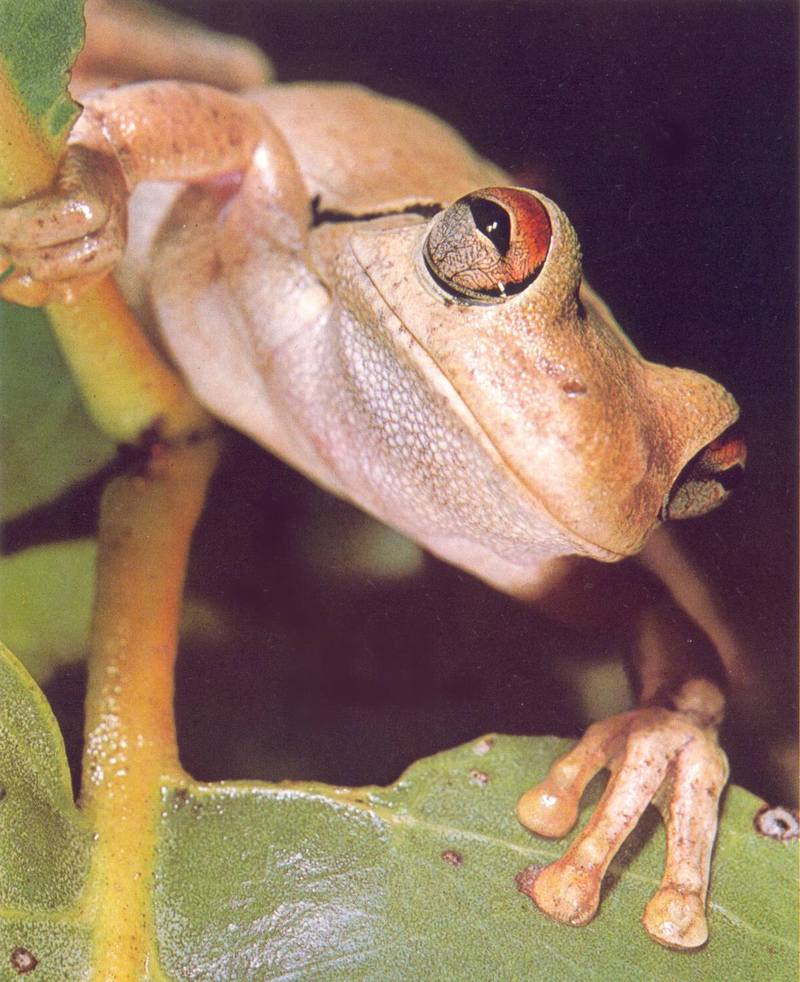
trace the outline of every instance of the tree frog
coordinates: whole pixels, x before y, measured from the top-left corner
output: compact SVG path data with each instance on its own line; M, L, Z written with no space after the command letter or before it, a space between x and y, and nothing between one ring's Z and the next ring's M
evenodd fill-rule
M564 588L576 555L609 564L641 552L645 566L664 582L662 592L625 612L638 639L638 708L591 726L580 741L518 805L519 821L539 836L563 836L575 823L581 791L604 766L612 777L591 821L560 860L540 872L529 891L539 908L558 920L580 926L595 916L607 867L650 801L660 806L668 828L664 880L644 913L644 927L660 944L692 948L707 940L705 905L719 799L728 766L716 738L725 703L719 668L694 663L683 633L674 631L675 609L699 625L717 649L718 662L730 662L735 645L699 577L660 527L669 520L702 514L721 502L744 462L746 448L734 430L737 405L725 389L699 373L646 362L584 278L576 232L557 204L479 157L452 129L423 110L349 84L268 84L266 61L243 43L195 32L163 45L161 24L140 9L134 27L97 2L82 69L115 82L155 74L183 77L85 91L87 78L76 75L83 107L50 192L0 211L0 245L13 270L0 289L7 299L30 303L69 301L111 271L153 337L207 409L310 477L495 588L571 612Z

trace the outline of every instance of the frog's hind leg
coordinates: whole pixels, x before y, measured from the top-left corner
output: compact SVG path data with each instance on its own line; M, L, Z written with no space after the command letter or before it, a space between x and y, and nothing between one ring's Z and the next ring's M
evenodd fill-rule
M85 11L87 24L85 47L74 68L71 91L77 98L90 89L149 79L180 79L207 83L232 92L266 84L272 76L271 64L255 45L246 40L210 31L190 20L136 0L87 0Z

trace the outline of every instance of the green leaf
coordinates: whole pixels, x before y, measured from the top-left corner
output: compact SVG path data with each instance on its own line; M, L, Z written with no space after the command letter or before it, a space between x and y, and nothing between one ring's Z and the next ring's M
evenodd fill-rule
M115 445L95 427L83 409L80 398L42 312L0 302L0 445L3 455L3 465L0 469L0 517L8 519L50 500L72 483L90 476L102 467L115 453Z
M0 635L17 654L30 674L42 685L59 665L77 660L84 656L88 641L95 580L96 542L90 538L27 549L0 561Z
M69 70L83 43L83 0L37 0L33 3L16 0L0 0L0 22L3 26L0 57L4 74L36 122L43 138L55 150L77 113L77 108L65 91Z
M586 928L574 929L549 922L515 886L515 874L530 865L549 862L563 852L563 844L531 838L516 822L513 811L518 794L541 778L566 741L500 736L480 740L416 763L392 787L350 790L314 784L188 783L163 789L154 889L158 958L165 977L176 980L357 979L475 979L643 980L793 979L797 958L796 845L758 837L751 822L761 801L737 787L728 790L713 873L709 945L692 955L667 951L647 939L639 923L642 908L659 883L664 840L652 814L612 867L600 915ZM91 921L79 898L87 878L92 837L72 804L63 748L52 715L31 680L8 652L0 652L0 782L7 792L0 805L0 953L22 945L40 961L34 978L74 980L88 977ZM596 781L584 802L583 822L601 791Z
M60 732L45 699L19 662L0 644L0 788L0 959L2 979L14 977L8 967L11 950L22 947L33 953L41 965L34 978L76 980L84 977L90 931L76 916L80 895L88 873L92 836L73 803L69 771Z
M550 922L515 887L515 875L527 865L549 863L563 852L563 844L534 839L521 829L513 815L518 794L543 777L553 757L565 750L565 741L497 736L487 754L485 739L418 762L392 787L351 792L316 786L279 787L224 785L178 789L166 795L156 897L162 963L172 977L214 980L292 978L339 979L417 978L438 979L653 979L791 978L796 959L795 849L756 836L751 820L761 802L739 788L729 791L718 851L710 918L712 941L703 951L688 956L668 951L648 940L638 922L645 904L660 882L664 835L639 833L611 872L619 881L606 895L600 916L586 928L574 929Z

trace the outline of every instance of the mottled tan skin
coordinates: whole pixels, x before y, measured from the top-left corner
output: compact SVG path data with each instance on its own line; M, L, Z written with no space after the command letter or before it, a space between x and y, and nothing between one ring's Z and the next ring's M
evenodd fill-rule
M445 206L477 188L508 185L506 174L474 154L446 125L418 109L348 86L275 86L234 94L197 82L157 81L86 94L53 192L0 212L0 246L16 271L1 287L5 298L30 303L69 299L112 270L140 315L206 407L324 485L400 529L435 553L507 592L533 597L567 618L571 608L564 589L575 555L611 562L643 549L644 565L665 585L627 589L622 628L637 641L636 680L641 707L592 726L581 740L517 806L521 823L542 836L562 836L573 826L584 785L604 766L613 774L591 822L562 859L541 872L531 890L538 907L563 922L582 925L594 916L606 867L651 800L661 808L669 832L664 881L645 911L644 926L657 941L676 948L696 947L707 940L705 904L719 799L728 769L715 735L725 707L718 674L691 662L686 625L710 638L720 661L732 664L736 648L702 582L659 527L672 487L691 459L715 462L714 451L701 452L736 420L737 408L729 394L703 375L644 362L581 275L579 248L569 221L552 201L532 190L552 229L543 267L523 292L488 303L463 302L434 282L422 259L426 236L439 220L407 210ZM243 43L175 30L139 8L134 31L108 4L95 2L82 70L103 78L137 78L148 72L198 78L195 64L212 65L222 87L237 90L267 79L264 59ZM706 466L681 513L706 510L725 495Z

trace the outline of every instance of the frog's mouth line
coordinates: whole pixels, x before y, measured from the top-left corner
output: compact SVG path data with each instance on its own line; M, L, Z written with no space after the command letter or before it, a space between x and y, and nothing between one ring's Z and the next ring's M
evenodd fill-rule
M312 217L310 228L317 228L326 224L339 223L351 223L368 222L379 219L407 215L415 215L427 219L431 219L445 208L441 203L429 202L423 202L411 204L395 209L386 209L360 213L321 208L321 195L317 194L311 201Z

